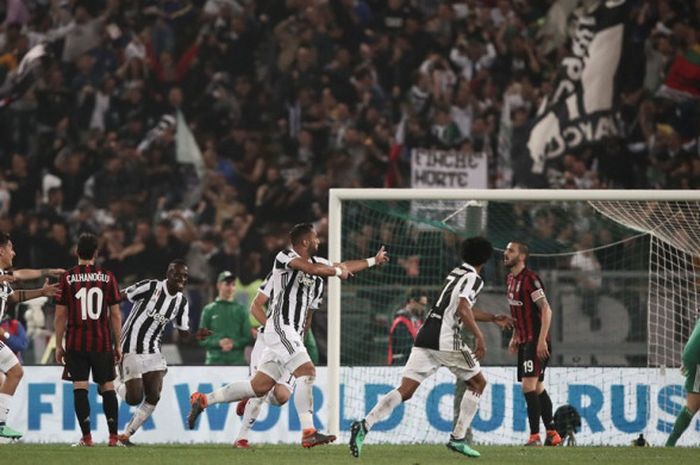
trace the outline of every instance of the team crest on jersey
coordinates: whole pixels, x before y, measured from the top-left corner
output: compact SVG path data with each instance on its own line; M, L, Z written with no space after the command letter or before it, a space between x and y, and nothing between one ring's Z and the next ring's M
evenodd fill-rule
M315 283L314 277L308 274L304 273L305 274L302 274L299 280L300 284L309 287L313 286Z

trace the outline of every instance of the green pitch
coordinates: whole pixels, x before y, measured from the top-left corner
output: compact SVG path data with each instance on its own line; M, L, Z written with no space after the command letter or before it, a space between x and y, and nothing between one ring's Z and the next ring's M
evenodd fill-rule
M198 464L255 465L332 465L339 464L372 465L412 465L433 464L446 465L472 462L476 465L494 464L499 465L513 464L518 465L566 464L575 465L639 465L643 464L664 465L698 464L700 450L693 448L614 447L534 448L495 446L476 447L482 454L481 458L471 459L449 451L445 446L431 445L408 445L404 446L366 445L360 458L356 459L350 456L347 446L343 445L323 446L308 450L288 445L264 445L248 450L237 450L225 445L177 445L141 446L130 448L108 448L104 445L88 448L72 448L67 445L8 444L0 446L0 455L5 463L16 465L30 464L55 465L91 464L98 465L194 465Z

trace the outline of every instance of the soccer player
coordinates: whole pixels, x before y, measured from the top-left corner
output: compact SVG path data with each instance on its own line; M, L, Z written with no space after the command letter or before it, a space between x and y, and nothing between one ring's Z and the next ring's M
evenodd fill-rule
M0 437L4 438L15 439L21 438L22 434L5 424L9 413L11 400L23 375L23 370L19 361L10 348L0 341L0 372L4 373L5 379L0 386ZM42 296L51 297L55 294L58 288L58 284L48 284L48 278L41 289L19 290L15 292L9 284L10 280L0 280L0 320L3 317L8 303L14 304ZM0 276L9 274L8 269L12 267L12 262L15 255L12 242L9 235L5 233L0 233ZM47 275L42 272L43 277Z
M302 447L309 448L334 441L336 436L320 434L314 427L312 390L316 372L304 345L302 336L309 308L319 295L321 289L319 277L337 276L345 280L354 273L389 261L383 246L375 256L368 259L347 261L334 266L316 259L315 254L318 250L319 240L312 224L304 223L294 226L290 232L291 247L279 252L275 259L271 278L273 282L272 314L266 321L264 332L265 349L256 374L251 379L232 383L209 394L194 392L191 397L191 408L188 418L189 427L193 430L196 419L207 406L215 403L232 402L248 398L264 396L279 383L283 381L288 370L296 379L295 405L302 427Z
M530 430L530 436L525 446L541 446L539 430L541 417L546 429L545 446L556 446L561 443L561 439L554 426L551 400L544 386L544 374L551 352L551 345L549 331L551 326L552 312L544 291L544 287L540 278L535 272L527 268L526 263L529 252L528 246L522 242L512 241L507 244L503 259L504 265L510 269L507 279L507 297L514 322L514 330L508 349L513 354L518 353L517 378L522 384L522 390L526 401Z
M91 371L93 380L98 385L103 401L103 409L107 422L109 433L108 446L114 447L119 445L117 436L118 420L118 403L113 382L115 375L114 365L121 360L121 352L118 343L121 331L120 293L117 281L112 273L95 264L98 248L98 238L92 234L84 233L79 238L77 247L78 265L66 271L59 281L59 291L57 295L55 320L56 340L55 358L57 363L64 365L63 380L73 381L74 409L83 435L77 446L94 446L91 434L90 407L88 396L88 384ZM66 338L65 349L63 343L64 334Z
M462 264L451 271L447 276L439 298L433 305L417 335L414 345L404 369L400 386L383 396L364 419L351 423L350 452L355 457L359 457L366 436L374 424L388 417L395 408L411 398L422 382L432 375L441 367L446 367L457 377L466 381L469 385L461 401L461 410L447 445L450 450L471 457L479 457L480 453L469 446L464 440L467 431L476 413L481 395L486 385L486 380L481 371L479 360L483 358L486 350L484 337L476 323L473 309L476 299L484 284L479 272L492 255L493 249L489 241L481 237L473 237L462 241L461 252ZM475 336L475 348L473 352L462 342L461 331L464 324Z
M291 396L294 378L289 371L285 370L283 374L267 395L239 401L236 411L242 417L242 424L237 437L233 444L237 448L249 448L248 435L259 414L263 402L280 406L286 404ZM265 307L273 295L273 286L272 273L269 273L265 280L260 286L255 298L251 304L250 313L262 324L251 355L250 366L250 373L252 378L257 372L265 347L264 338L264 326L268 319L271 308L266 312ZM314 302L310 305L305 324L305 334L309 329L313 312L321 305L324 282L321 277L314 277L320 286ZM330 264L326 260L320 257L314 257L319 263Z
M687 393L686 404L682 409L677 417L670 435L666 443L666 447L674 447L679 438L687 428L695 414L700 408L700 318L696 323L695 327L685 346L682 356L682 371L686 378L685 389Z
M129 287L122 291L122 296L132 302L133 306L123 326L121 338L121 349L123 354L117 391L129 405L139 405L126 427L125 431L118 436L120 443L126 446L133 446L130 438L152 414L159 400L164 377L167 371L167 363L161 352L161 339L165 326L172 321L175 328L185 335L189 334L189 308L187 300L183 292L188 279L188 267L183 260L178 259L171 262L167 269L165 280L144 280ZM199 328L195 335L199 341L212 333L207 328Z

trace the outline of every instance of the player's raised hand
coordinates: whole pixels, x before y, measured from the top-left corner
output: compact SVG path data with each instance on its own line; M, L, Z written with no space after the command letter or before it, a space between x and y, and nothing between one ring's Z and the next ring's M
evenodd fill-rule
M7 282L12 283L16 281L16 279L13 275L7 274L3 274L5 275L0 275L0 283Z
M382 245L379 250L375 256L375 260L376 265L381 265L389 261L389 257L386 251L384 246Z
M58 283L53 284L49 284L49 282L48 278L46 278L44 284L41 289L41 295L44 296L48 297L52 297L57 293L59 289L58 287Z
M338 277L343 280L345 280L355 275L353 275L353 274L344 263L342 263L338 265L338 269L339 267L341 271L341 273Z

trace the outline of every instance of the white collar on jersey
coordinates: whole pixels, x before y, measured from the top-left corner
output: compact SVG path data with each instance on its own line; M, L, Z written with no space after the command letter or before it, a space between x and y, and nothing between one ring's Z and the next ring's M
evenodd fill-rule
M465 267L472 271L477 272L475 268L471 265L465 262L463 262L461 266L464 267Z

